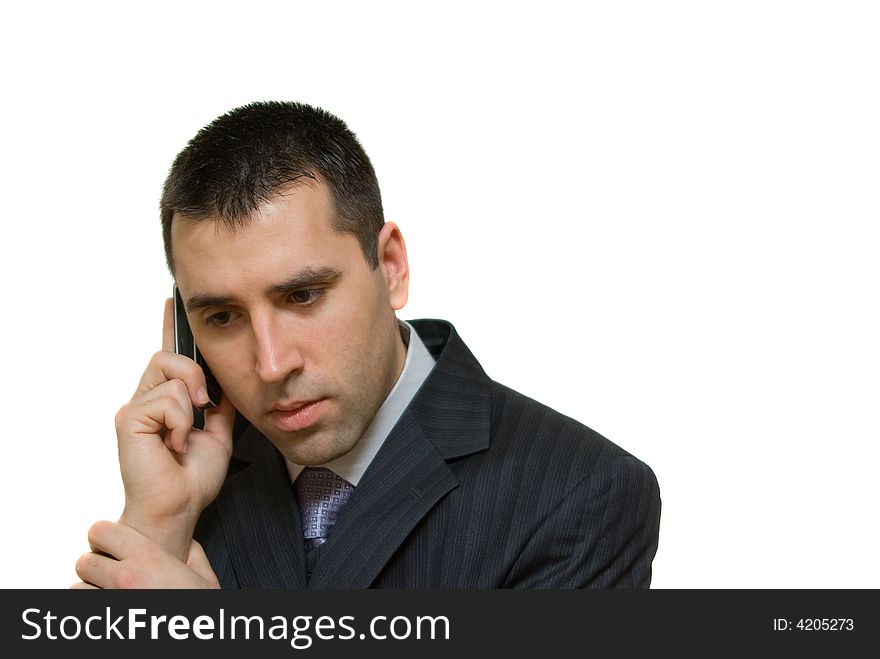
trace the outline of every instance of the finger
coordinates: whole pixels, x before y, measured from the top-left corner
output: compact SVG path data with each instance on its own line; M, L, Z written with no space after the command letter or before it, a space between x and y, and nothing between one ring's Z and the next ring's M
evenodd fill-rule
M92 584L80 581L82 582L77 582L71 585L69 589L99 589L98 587Z
M137 555L144 558L148 558L162 551L158 545L148 538L127 525L108 521L99 521L92 525L88 533L88 540L93 554L85 554L80 560L91 566L106 570L107 560L115 562L124 560ZM91 579L83 579L99 585L104 585ZM106 560L99 562L98 557ZM79 577L84 577L78 572Z
M186 386L182 381L175 379L164 383L147 392L142 403L142 411L147 414L152 413L152 418L163 417L158 421L168 430L162 437L167 447L179 453L185 453L188 437L193 428L194 416L192 405Z
M223 395L218 406L205 410L205 416L204 431L222 443L229 453L232 451L232 436L236 410L227 396Z
M201 407L209 403L204 372L193 360L188 357L165 351L159 351L153 355L139 383L133 398L142 392L146 392L167 381L177 379L182 381L185 385L192 405Z
M193 426L193 412L187 389L183 382L175 379L166 382L152 389L122 408L117 416L117 433L120 438L135 435L154 435L158 433L167 446L180 453L185 452L186 443Z
M190 433L193 429L193 414L191 406L184 408L174 405L167 407L164 423L169 432L165 438L167 441L166 446L181 454L186 452L188 439Z
M77 561L75 569L78 576L82 579L84 583L91 584L100 588L106 588L114 586L115 575L119 568L119 562L113 558L95 552L91 552L82 555Z
M120 525L109 521L100 521L93 524L89 529L87 537L89 545L93 553L103 555L112 559L120 559L113 553L119 549L120 543L118 539L119 533L117 529ZM79 564L87 559L88 554L84 554L77 563L77 573L79 574Z
M175 348L174 333L174 307L172 297L165 300L164 311L163 333L162 344L162 350L170 352L174 352Z
M157 436L168 449L182 453L186 451L186 446L193 431L193 413L191 407L182 408L174 401L168 402L157 400L135 406L130 404L121 410L116 419L116 429L119 442L119 450L127 453L133 450L140 454L144 451L154 451L153 441Z

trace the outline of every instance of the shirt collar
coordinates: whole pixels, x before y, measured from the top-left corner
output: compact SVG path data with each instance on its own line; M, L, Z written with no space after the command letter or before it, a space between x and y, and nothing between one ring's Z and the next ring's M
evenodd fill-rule
M411 325L405 321L398 320L402 338L407 345L406 359L401 373L396 383L380 407L371 423L360 439L349 452L327 463L320 465L333 471L351 484L356 486L383 443L418 390L433 368L435 361ZM291 481L295 480L304 467L287 460L287 466Z

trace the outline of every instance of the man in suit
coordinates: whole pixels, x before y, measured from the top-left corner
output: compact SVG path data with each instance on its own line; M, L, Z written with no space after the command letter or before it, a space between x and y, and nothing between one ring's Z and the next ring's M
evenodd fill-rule
M322 110L294 103L260 103L233 110L200 131L176 159L164 187L161 208L167 262L183 299L194 338L224 393L218 405L204 411L204 429L193 429L193 408L209 405L204 371L189 358L172 353L171 309L166 305L164 350L154 355L133 398L118 412L116 422L126 501L119 523L99 522L88 533L93 550L76 563L82 587L385 588L577 588L648 587L658 540L660 501L656 479L648 466L586 427L489 379L449 322L433 320L401 322L395 314L407 302L409 274L405 243L397 225L384 221L378 185L368 158L346 124Z

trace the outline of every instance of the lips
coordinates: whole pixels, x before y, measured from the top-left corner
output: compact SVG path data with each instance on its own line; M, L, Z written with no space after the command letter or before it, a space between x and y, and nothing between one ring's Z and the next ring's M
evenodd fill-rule
M314 424L319 418L324 406L325 400L321 400L279 404L270 411L269 415L275 425L280 429L286 431L296 431L305 429Z
M305 401L303 402L296 402L284 404L279 404L273 407L272 411L289 412L295 411L317 401Z

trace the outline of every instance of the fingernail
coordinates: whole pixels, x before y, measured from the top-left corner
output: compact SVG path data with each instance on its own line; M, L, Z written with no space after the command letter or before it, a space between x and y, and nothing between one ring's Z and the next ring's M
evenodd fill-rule
M208 393L205 386L201 386L197 392L197 398L198 402L201 406L205 406L210 402L209 399Z

